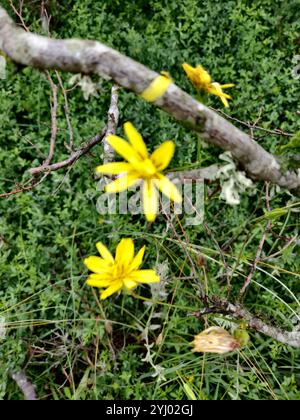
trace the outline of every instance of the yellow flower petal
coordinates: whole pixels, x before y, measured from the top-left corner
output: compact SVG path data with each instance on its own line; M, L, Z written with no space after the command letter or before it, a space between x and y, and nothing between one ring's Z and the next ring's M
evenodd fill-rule
M140 266L142 262L144 254L146 248L144 245L138 252L134 258L130 266L130 270L137 270Z
M146 159L147 159L148 155L147 149L142 137L132 124L130 122L126 122L124 125L124 129L125 133L134 149L137 151L141 158Z
M229 105L227 100L232 98L221 90L235 86L232 83L220 85L219 83L215 82L211 83L211 77L207 71L200 65L195 68L185 63L182 65L187 75L196 88L205 90L209 93L219 96L225 106L228 107Z
M132 171L133 168L131 164L126 162L113 162L96 167L96 172L99 173L114 175L117 174L124 173Z
M134 272L131 273L129 277L132 280L141 283L155 283L160 281L160 279L158 275L156 274L155 270L151 269L147 269L143 270L138 270Z
M105 246L100 242L99 241L96 245L98 251L103 259L105 260L109 263L114 263L114 259L112 255L109 250L108 250L106 246Z
M157 186L162 193L173 201L177 203L181 203L182 201L182 197L179 191L175 185L166 177L160 174L159 173L159 178L154 180L155 185Z
M222 97L222 96L228 99L231 99L231 96L227 94L222 91L222 88L220 84L216 82L215 82L211 84L208 90L208 92L216 95L220 97Z
M123 285L122 281L118 280L117 280L111 284L107 289L100 294L100 299L103 300L115 293L121 289L122 289Z
M124 280L124 284L127 289L130 290L134 289L138 285L135 281L128 278L125 278Z
M170 78L165 75L159 75L154 79L146 89L142 92L140 96L145 100L149 102L153 102L160 98L166 91L171 83L172 81Z
M141 178L149 177L150 176L154 175L157 171L157 170L151 159L148 159L148 158L140 162L135 163L132 165L134 168L135 172L139 174Z
M134 257L134 244L132 239L128 238L123 238L118 245L116 249L116 253L115 258L116 263L124 268L128 267L129 264L131 264Z
M91 274L88 278L86 282L87 285L94 287L102 288L107 287L111 284L111 279L106 277L107 278L102 278L104 277L100 274Z
M135 184L140 180L139 175L135 174L125 174L125 175L112 182L107 185L106 184L105 191L108 193L115 193L123 191L127 189Z
M195 68L194 68L187 63L183 63L182 66L185 72L190 79L192 79L195 75Z
M153 182L152 180L146 180L143 184L143 207L146 218L149 222L153 222L155 220L157 212L158 212L158 195Z
M182 66L188 77L194 85L196 87L199 89L202 88L206 89L204 88L207 86L211 83L211 77L207 71L200 65L198 65L195 68L186 63L185 62Z
M220 98L224 106L228 108L229 106L229 104L226 98L222 96L220 96Z
M108 135L107 137L107 141L114 150L130 163L132 163L140 161L141 159L138 153L130 144L120 137L119 137L115 135Z
M152 153L151 158L151 159L158 171L161 171L165 169L169 164L174 154L175 146L174 142L170 141L167 141L162 144Z
M222 90L223 89L230 88L235 86L235 84L229 83L230 84L225 84L221 85Z
M84 263L89 270L94 272L98 274L106 273L109 269L109 265L107 261L99 257L95 256L90 256L84 260Z
M212 83L208 90L208 92L209 92L216 95L216 96L220 97L221 100L225 107L229 107L229 105L227 99L231 99L231 96L223 92L220 84L216 82Z

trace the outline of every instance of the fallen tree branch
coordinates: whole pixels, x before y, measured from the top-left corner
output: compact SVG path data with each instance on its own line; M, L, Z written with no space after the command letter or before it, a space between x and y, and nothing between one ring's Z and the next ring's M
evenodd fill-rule
M139 63L96 41L82 40L56 40L26 32L16 26L4 9L0 6L0 48L13 60L18 63L44 69L56 69L74 73L95 74L110 78L120 85L138 94L142 93L158 75L158 74ZM235 127L229 122L207 107L197 101L172 83L163 96L158 99L153 103L201 135L208 142L230 152L242 165L250 177L256 180L263 180L272 182L300 194L300 177L298 172L292 171L282 172L279 163L274 156L266 151L249 136Z
M202 168L183 171L173 172L168 173L168 177L171 179L179 179L181 182L197 180L201 179L214 180L217 178L217 173L219 169L219 165L210 165L210 166Z
M266 323L261 319L252 314L247 310L238 304L233 304L227 301L223 300L215 296L209 299L212 301L212 306L199 311L192 314L193 316L200 317L207 314L214 313L218 313L230 315L235 319L239 319L245 321L250 329L253 329L270 337L284 344L289 345L293 347L300 348L300 331L296 330L292 331L286 331L280 328L270 325Z

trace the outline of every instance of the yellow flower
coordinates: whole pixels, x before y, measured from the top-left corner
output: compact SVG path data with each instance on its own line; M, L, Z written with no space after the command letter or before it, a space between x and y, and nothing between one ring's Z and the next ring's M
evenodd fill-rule
M145 90L141 93L141 97L145 100L149 102L154 102L162 96L164 95L172 81L171 77L169 73L165 71L162 71L160 75L155 78Z
M202 90L220 97L221 100L225 107L229 107L227 99L232 99L229 95L224 93L222 89L230 88L234 86L234 84L226 84L222 85L216 82L212 82L211 77L207 71L200 65L197 65L195 68L186 63L185 62L182 66L188 77L192 83L198 90Z
M241 347L239 341L226 331L222 328L213 326L206 329L194 337L194 341L191 343L194 347L192 351L195 352L206 352L222 354L229 352Z
M100 299L103 300L122 289L128 290L132 290L140 283L155 283L161 280L154 270L148 269L139 270L145 251L145 246L141 248L134 257L134 244L132 239L122 239L116 248L115 259L108 249L99 241L96 246L101 257L95 256L91 256L85 259L84 263L93 274L90 274L86 282L89 286L106 289L100 293Z
M158 199L157 188L168 197L175 202L180 203L182 198L176 186L166 177L161 173L169 164L174 154L175 144L171 141L167 141L162 144L150 155L149 155L145 144L141 136L130 122L124 123L124 130L129 142L115 135L109 135L107 141L115 151L123 157L128 162L115 162L102 165L97 167L96 171L100 173L113 175L122 174L122 176L107 185L105 189L107 193L114 193L122 191L142 180L142 189L143 207L147 220L151 222L155 220L156 215L158 211Z

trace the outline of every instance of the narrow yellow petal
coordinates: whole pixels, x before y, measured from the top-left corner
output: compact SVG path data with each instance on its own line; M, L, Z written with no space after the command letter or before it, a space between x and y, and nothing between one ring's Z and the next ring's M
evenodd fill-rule
M112 282L110 278L103 278L102 275L97 274L93 274L89 276L86 282L86 284L90 286L95 287L101 288L108 287L111 283Z
M141 162L134 163L132 166L134 167L135 172L139 174L141 178L149 177L150 176L154 175L157 171L157 169L153 163L151 159L146 159Z
M183 63L182 66L185 72L189 78L193 77L195 72L195 68L190 65L187 63Z
M196 69L198 78L199 78L200 83L204 84L202 85L206 85L210 83L211 83L211 77L209 73L200 65L197 65Z
M132 171L133 168L131 164L126 162L113 162L96 167L96 172L99 173L114 175L117 174L124 173Z
M182 66L188 77L196 88L201 89L201 88L206 89L206 88L211 82L211 77L207 71L200 65L197 65L195 68L184 62Z
M108 272L110 267L107 261L99 257L95 256L90 256L84 260L84 263L89 270L94 272L95 273L100 274Z
M114 263L114 259L112 255L105 245L104 245L100 242L99 241L96 245L97 248L99 253L100 253L101 257L109 263Z
M224 106L227 108L229 107L229 104L227 100L224 96L220 96L220 98Z
M135 174L125 174L125 175L112 182L107 185L106 184L105 191L108 193L115 193L123 191L127 189L135 184L139 181L139 176Z
M141 283L155 283L160 281L160 279L155 270L151 269L148 269L144 270L138 270L130 274L130 276L129 276L131 280Z
M126 135L134 149L136 150L142 159L147 159L148 155L147 149L142 137L139 133L135 128L132 123L128 122L127 121L124 125L124 130Z
M125 287L129 290L135 289L134 288L138 285L135 281L128 278L126 278L123 280Z
M173 81L168 77L165 76L167 75L159 75L154 79L146 89L142 92L140 96L145 100L149 102L153 102L160 98L166 91L171 83Z
M100 294L100 299L103 300L115 293L121 289L122 289L123 285L122 281L118 280L113 283L104 291Z
M116 263L124 268L129 267L127 266L131 264L134 257L134 244L132 239L130 238L123 238L118 245L116 249L116 253L115 258Z
M229 106L227 100L225 99L231 99L231 96L223 92L220 84L216 82L213 82L208 90L208 92L209 92L216 95L217 96L219 96L225 106L227 107Z
M223 89L230 88L235 86L235 84L229 83L230 84L225 84L221 85L222 90Z
M142 263L142 259L143 261L144 253L146 248L144 245L138 252L134 258L130 266L130 270L137 270L140 266Z
M153 182L152 180L148 180L143 183L143 207L146 218L149 222L153 222L155 220L157 212L158 212L158 195Z
M107 141L112 148L120 155L126 160L130 163L132 163L140 161L141 159L139 155L135 149L127 142L123 139L122 138L115 135L111 135L107 136Z
M171 141L167 141L163 143L152 153L151 158L151 160L159 172L165 169L169 164L174 154L175 148L175 143Z
M154 180L155 185L156 185L163 194L173 201L177 203L181 203L182 201L182 197L179 191L175 185L166 177L163 175L159 174L159 178Z

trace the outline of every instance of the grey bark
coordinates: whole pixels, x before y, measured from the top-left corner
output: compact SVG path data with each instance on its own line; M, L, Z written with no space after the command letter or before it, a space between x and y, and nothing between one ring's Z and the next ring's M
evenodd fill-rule
M265 323L259 318L254 316L248 311L238 304L233 304L226 301L222 301L218 298L215 299L216 306L223 309L225 313L231 314L234 318L241 319L247 322L248 326L253 329L270 337L282 343L295 347L300 348L300 331L296 330L292 331L286 331L282 329Z
M21 64L43 69L56 69L76 73L90 74L94 73L111 79L119 85L140 95L159 74L139 63L96 41L71 39L67 40L52 39L27 32L16 26L4 9L0 5L0 48L14 61ZM234 157L239 161L252 179L269 181L293 191L296 195L300 193L300 176L299 171L288 171L283 173L276 158L265 150L249 136L238 129L229 122L196 100L172 83L164 95L153 103L198 133L209 143L231 152Z

